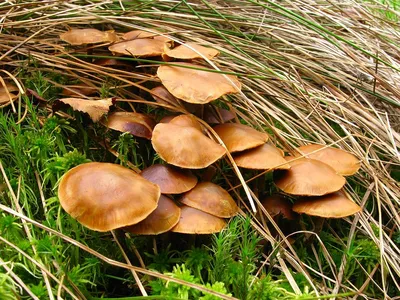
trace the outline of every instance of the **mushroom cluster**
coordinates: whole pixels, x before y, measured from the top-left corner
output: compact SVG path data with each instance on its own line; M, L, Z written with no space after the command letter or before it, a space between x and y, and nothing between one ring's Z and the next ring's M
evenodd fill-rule
M182 233L205 234L217 232L226 226L226 219L238 214L239 209L230 194L221 187L209 181L198 182L198 172L216 163L229 152L238 167L250 170L273 171L275 185L286 194L301 197L293 204L278 205L282 198L272 197L262 205L273 214L284 214L288 219L293 218L294 212L331 217L341 217L356 213L361 208L348 198L343 191L346 176L354 174L360 166L359 161L352 155L339 149L317 145L300 146L295 156L285 158L284 151L273 144L266 133L240 123L234 111L216 106L212 103L226 95L241 92L241 84L236 76L203 67L204 60L211 60L220 54L218 50L191 43L175 45L174 39L165 34L155 30L148 32L136 30L122 34L111 31L101 31L94 29L71 29L59 38L73 46L91 46L91 49L104 47L117 58L121 56L148 57L165 61L152 74L157 76L162 85L147 88L153 98L152 107L160 106L166 109L185 113L168 115L157 122L155 117L143 113L125 111L114 105L115 98L97 100L83 98L97 92L95 88L82 83L64 88L63 95L82 98L65 98L59 100L77 110L88 113L92 120L110 129L132 135L151 145L157 155L166 163L150 165L138 174L131 170L118 165L105 163L88 163L74 168L65 174L59 186L59 195L62 207L82 224L94 230L104 231L120 228L132 233L156 235L169 231ZM117 59L101 59L92 63L110 67L126 67L126 63L122 63ZM213 137L212 131L218 135L218 139Z

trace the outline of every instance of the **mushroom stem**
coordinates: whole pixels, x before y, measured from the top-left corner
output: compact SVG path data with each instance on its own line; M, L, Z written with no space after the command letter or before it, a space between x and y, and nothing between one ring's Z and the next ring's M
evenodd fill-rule
M315 237L315 235L318 235L322 230L325 220L325 218L319 217L314 217L313 224L314 226L313 230L315 234L312 234L307 237L306 238L305 242L310 244L314 241Z

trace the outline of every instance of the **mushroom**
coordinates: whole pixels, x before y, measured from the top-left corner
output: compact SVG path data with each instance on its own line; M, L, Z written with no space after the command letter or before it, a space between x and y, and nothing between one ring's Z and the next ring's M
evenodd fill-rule
M293 211L301 214L303 213L309 215L321 217L326 218L341 218L349 216L361 211L361 207L347 197L343 190L338 191L330 194L316 197L305 197L300 199L294 203L293 207Z
M360 167L360 162L358 158L353 155L341 149L331 147L327 147L323 145L312 144L299 147L296 149L300 154L295 156L300 156L304 155L306 157L324 162L333 168L339 174L345 176L353 175L358 171Z
M115 112L110 114L109 114L106 120L102 121L103 124L109 128L122 132L128 132L133 135L139 137L145 138L150 140L152 136L152 131L155 125L155 121L147 115L139 113L131 112Z
M173 200L161 194L158 204L157 208L147 217L142 221L134 225L123 228L124 230L135 234L142 235L156 235L167 232L173 228L178 222L180 218L181 213L181 209L175 204Z
M165 54L168 58L185 59L190 59L205 58L203 57L204 55L207 59L211 59L219 55L219 51L214 49L205 47L197 44L189 42L176 47L172 49L166 51ZM193 48L194 50L190 49Z
M202 211L188 206L182 206L181 209L181 215L179 221L176 226L171 229L172 232L184 233L189 234L210 234L214 233L219 232L226 226L226 222L220 218Z
M13 101L18 97L15 93L15 92L19 92L19 90L15 85L5 82L4 81L2 83L0 80L0 107L6 106L7 105L11 103L11 101ZM4 82L5 86L3 83Z
M85 226L93 230L100 231L107 231L122 227L138 223L146 218L150 213L156 209L161 194L159 187L129 169L116 164L108 163L90 162L75 167L68 171L61 179L58 189L58 195L61 205L66 212Z
M165 50L165 48L168 48L168 44L163 41L158 40L154 39L150 39L137 39L120 42L112 45L107 48L114 54L119 54L140 57L145 57L160 56Z
M205 104L217 99L226 94L236 93L240 91L241 85L236 76L230 75L225 75L213 72L216 70L199 70L194 68L205 68L198 65L180 62L175 64L174 66L167 65L163 65L158 68L157 74L162 83L171 94L177 98L190 103L199 104Z
M162 41L168 43L166 42L172 43L172 41L170 38L160 35L162 33L154 33L146 31L140 30L133 30L123 34L122 39L125 40L143 39L147 38L148 39L152 39Z
M274 179L275 185L286 193L294 195L309 196L319 196L335 192L341 189L344 185L346 181L344 177L336 173L334 169L328 165L320 161L307 158L300 158L300 159L289 161L290 169L286 170L279 170L274 172Z
M188 191L195 187L197 183L197 178L188 170L181 170L177 168L170 166L159 164L155 164L145 169L140 173L143 177L159 186L162 194L180 194Z
M64 86L62 91L61 93L63 96L78 97L90 95L95 94L97 91L98 90L94 87L84 84L78 84L74 85Z
M84 29L70 29L69 31L65 32L60 35L60 39L72 45L96 44L99 43L112 43L118 40L117 36L114 30L106 31L102 31L92 28L88 28Z
M266 143L262 145L245 151L238 154L234 157L235 163L240 167L248 169L266 170L283 169L289 169L290 167L284 158L284 152L280 149L271 144Z
M273 195L269 196L260 201L262 202L261 203L266 210L271 216L273 218L280 215L284 218L290 220L294 220L295 218L294 214L292 210L293 205L292 204L289 200L281 195L277 194Z
M158 123L153 130L152 143L153 147L161 158L168 163L179 167L193 169L199 169L207 167L225 155L225 150L223 147L207 137L198 130L192 127L183 127L178 125L167 123Z
M203 117L204 121L208 123L209 124L219 124L224 123L231 120L235 118L235 114L228 110L210 105L210 106L204 108L204 113Z
M195 188L184 194L180 200L180 202L186 205L200 210L221 218L228 218L232 217L237 214L238 210L239 210L237 205L228 192L221 187L211 182L200 182Z
M193 115L187 115L183 114L175 117L169 121L170 124L174 124L180 126L187 127L191 127L196 129L202 132L202 128L200 123L198 122L196 117Z
M267 142L269 138L267 134L256 130L249 126L241 124L235 123L228 123L224 124L218 125L213 128L218 135L224 143L230 153L234 152L243 151L249 149L254 148L263 144Z

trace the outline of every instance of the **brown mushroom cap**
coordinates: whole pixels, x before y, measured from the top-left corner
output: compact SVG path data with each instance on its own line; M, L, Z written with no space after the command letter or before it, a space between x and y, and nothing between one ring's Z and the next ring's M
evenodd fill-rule
M203 117L204 121L210 124L219 124L224 123L231 120L235 118L235 114L228 110L222 108L209 106L204 108L204 115ZM222 123L221 121L220 119L222 119Z
M249 126L241 124L235 123L227 123L218 125L213 128L222 140L226 146L229 152L234 152L243 151L249 149L254 148L263 144L267 142L269 138L267 134L256 130Z
M335 170L328 165L316 160L306 158L302 158L297 160L289 162L291 168L287 170L281 170L274 172L274 179L275 185L286 193L295 195L310 196L319 196L335 192L342 188L346 181L344 177L336 173Z
M165 87L161 86L154 87L156 88L151 89L152 95L156 102L173 106L179 107L180 105L178 101Z
M156 164L144 169L141 173L141 175L148 180L158 185L161 189L161 193L166 194L180 194L188 191L195 187L197 183L197 177L192 174L189 170L181 170L174 167L160 164Z
M222 219L197 209L186 206L182 206L181 209L181 214L180 219L176 226L171 229L172 232L176 232L190 234L210 234L214 233L219 232L226 226L226 222Z
M166 55L171 58L182 59L192 59L203 58L204 55L207 59L211 59L218 55L219 55L219 51L214 49L205 47L197 44L189 42L176 47L173 49L166 51L165 54ZM195 49L195 51L191 49L191 48Z
M341 190L336 192L322 196L316 197L307 197L299 200L295 202L293 206L293 210L299 213L327 218L341 218L352 215L356 213L361 211L361 207L347 197L344 192Z
M359 170L360 166L360 161L353 155L341 149L331 147L327 147L323 145L312 144L299 147L297 149L301 154L295 156L300 156L303 154L307 157L313 159L321 161L329 165L339 174L345 176L353 175ZM316 151L316 152L311 154L309 153Z
M134 31L130 31L124 34L122 37L123 40L129 40L138 39L151 38L157 40L159 40L165 42L170 42L172 41L170 38L160 35L156 33L153 33L141 30L132 30Z
M102 122L106 127L122 132L128 132L137 137L142 137L147 139L151 139L152 135L152 131L155 125L155 121L147 115L138 113L130 112L115 112L108 115L107 119Z
M91 95L96 93L97 91L98 90L94 87L83 84L76 84L78 85L64 86L64 87L61 93L62 95L67 96L75 97L79 97L83 95Z
M204 135L197 129L190 127L183 127L178 125L167 123L158 123L153 130L152 143L153 147L155 150L163 160L170 164L184 168L195 169L199 169L207 167L225 155L225 149L220 145L215 142Z
M157 208L146 218L142 221L134 225L128 226L123 229L127 231L135 234L144 235L157 235L168 231L174 227L178 222L180 218L181 213L181 209L169 198L161 194L158 204Z
M131 170L116 164L106 163L93 162L80 165L69 170L61 179L58 189L58 194L61 205L68 214L75 218L83 225L91 229L99 231L106 231L138 223L147 217L150 213L156 209L158 201L161 196L159 187Z
M88 28L84 29L72 29L68 31L61 34L60 39L72 45L82 45L86 44L105 43L111 43L117 41L117 36L114 30L108 31L102 31L92 28Z
M281 169L289 169L290 167L286 161L284 157L284 152L280 149L271 144L267 143L265 144L240 153L234 157L235 163L240 167L248 169L266 170Z
M225 75L218 73L200 70L185 68L185 66L199 68L203 68L202 66L186 63L175 63L184 67L163 65L158 68L157 74L163 84L171 94L177 98L190 103L203 104L210 102L226 94L236 93L240 90L241 85L236 76L231 75ZM228 76L229 80L224 76Z
M292 203L286 198L281 195L277 194L266 197L261 202L261 203L271 216L272 217L274 217L278 215L282 215L285 218L290 220L294 220L295 218L294 214L292 210Z
M171 119L170 124L173 124L186 127L191 127L196 129L202 132L202 128L200 123L199 123L194 115L187 115L183 114L181 115L174 117L176 118Z
M184 194L180 200L184 204L190 206L221 218L228 218L232 217L238 213L238 207L233 199L227 191L221 187L213 183L209 182L200 182L195 188Z
M164 47L168 47L166 43L162 41L153 39L135 39L133 40L125 41L111 45L108 48L114 55L117 54L127 55L139 57L143 57L160 56L165 51Z

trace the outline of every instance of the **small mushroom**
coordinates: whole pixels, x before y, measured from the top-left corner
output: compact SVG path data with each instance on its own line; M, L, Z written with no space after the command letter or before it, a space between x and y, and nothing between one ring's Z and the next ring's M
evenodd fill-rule
M210 234L219 232L226 226L226 222L220 218L202 211L188 206L182 206L181 209L181 215L179 221L176 226L171 229L172 232L184 233L189 234Z
M154 183L159 186L162 194L180 194L188 191L195 187L197 183L197 178L188 170L182 170L171 166L159 164L155 164L145 169L141 172L141 176Z
M286 161L284 158L284 152L280 149L271 144L267 143L265 144L245 151L240 153L234 157L235 163L240 167L248 169L266 170L283 169L289 169L290 165Z
M172 43L172 41L170 38L160 35L162 33L154 33L146 31L140 30L135 30L125 33L122 37L122 39L125 40L143 39L147 38L148 39L153 39L162 41L168 43Z
M218 125L213 128L222 140L230 153L242 151L256 147L262 145L268 141L269 137L266 133L260 132L256 130L249 126L241 124L233 123L228 123L224 124Z
M139 113L129 112L115 112L108 115L107 119L102 122L105 126L111 129L116 130L122 132L128 132L133 135L139 137L145 138L150 140L152 136L152 131L155 125L155 121L147 115Z
M347 197L343 190L341 190L336 192L329 194L317 197L306 197L302 198L294 203L293 207L293 211L298 213L321 217L326 218L341 218L349 216L361 211L361 207Z
M13 101L19 96L15 93L17 92L18 93L19 91L17 87L15 85L5 82L5 86L4 87L1 81L0 83L0 107L6 106L7 105L11 103L11 101Z
M207 167L225 155L226 151L223 147L207 137L198 130L192 127L183 127L178 125L167 123L158 123L153 130L152 143L153 147L161 158L168 163L179 167L193 169L199 169Z
M240 91L241 85L236 76L230 75L225 75L213 72L215 70L198 70L192 68L200 68L205 69L202 66L181 62L174 65L175 66L164 65L160 66L156 72L162 83L171 94L177 98L190 103L199 104L205 104L217 99L226 94L236 93Z
M72 29L68 31L61 34L60 39L72 45L83 45L87 44L108 43L112 43L118 40L116 33L112 30L108 31L102 31L92 28L88 28L84 29Z
M344 177L336 173L334 169L328 165L320 161L307 158L300 158L300 159L289 161L290 169L286 170L279 170L274 172L274 179L275 185L286 193L294 195L309 196L319 196L335 192L341 189L346 182Z
M194 115L187 115L184 114L177 116L170 120L169 124L173 124L185 127L191 127L196 129L202 132L202 128L200 123L199 123Z
M204 109L204 113L203 117L204 121L208 123L209 124L221 124L234 119L235 118L235 114L228 110L210 105L211 106L206 106Z
M339 174L345 176L353 175L358 171L360 167L360 162L358 158L353 155L341 149L331 147L327 147L323 145L312 144L299 147L296 150L301 154L296 156L306 155L305 157L321 161L327 164L333 168Z
M200 210L221 218L228 218L232 217L237 214L238 210L239 210L237 205L228 192L221 187L213 183L209 182L200 182L195 188L184 194L180 200L180 202L188 206L193 207Z
M205 47L197 44L189 42L176 47L173 49L167 50L165 53L166 56L170 58L183 59L196 59L200 58L201 59L204 55L207 59L211 59L219 55L219 51L214 49ZM190 49L193 48L194 50Z
M156 235L167 232L173 228L178 222L180 218L181 213L181 209L175 204L173 200L161 194L158 204L157 208L147 217L142 221L134 225L123 228L124 230L135 234L142 235Z
M277 216L282 215L283 218L290 220L294 220L295 218L294 214L292 210L292 203L286 198L281 195L277 194L274 194L263 199L261 202L262 205L273 218Z
M150 213L156 209L158 201L161 195L159 187L129 169L116 164L108 163L91 162L80 165L69 170L61 179L58 189L58 195L61 205L66 212L85 226L93 230L100 231L106 231L135 224L145 219Z
M90 95L94 94L98 91L97 90L95 87L89 86L85 84L76 84L78 85L74 85L64 86L62 91L61 93L63 96L78 97Z

